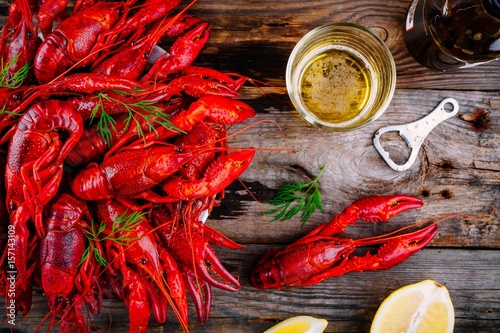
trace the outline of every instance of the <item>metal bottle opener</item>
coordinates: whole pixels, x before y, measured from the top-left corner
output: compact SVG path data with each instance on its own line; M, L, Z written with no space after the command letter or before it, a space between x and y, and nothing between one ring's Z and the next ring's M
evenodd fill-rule
M446 98L430 113L426 116L414 122L406 124L389 126L381 128L374 134L373 142L376 149L388 165L393 169L397 171L403 171L408 169L412 166L416 159L420 148L427 135L440 123L452 117L458 113L459 107L458 102L452 98ZM407 162L402 165L396 164L390 157L388 152L381 147L380 138L383 134L391 131L398 132L400 136L404 139L408 147L412 149ZM451 103L451 108L446 105Z

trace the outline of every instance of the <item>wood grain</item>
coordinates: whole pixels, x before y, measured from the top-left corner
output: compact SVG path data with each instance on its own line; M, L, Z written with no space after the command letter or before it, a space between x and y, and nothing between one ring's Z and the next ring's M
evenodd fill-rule
M330 322L326 332L368 332L374 315L380 304L394 289L409 283L413 283L426 279L434 279L442 282L449 290L455 310L456 318L455 332L497 332L500 315L498 308L500 273L498 265L500 258L499 251L485 250L443 249L427 248L410 258L402 264L387 271L364 273L353 273L326 281L316 286L297 288L285 288L280 291L258 291L249 286L247 276L256 258L265 252L271 246L255 244L238 251L218 251L219 255L233 273L241 276L242 290L236 293L214 290L214 299L212 311L209 321L204 324L197 324L194 319L190 325L190 332L261 332L279 321L298 314L314 315L326 319ZM106 300L105 305L106 310L101 316L92 318L93 323L99 331L122 332L129 318L119 302ZM17 328L24 332L32 332L47 309L45 300L37 291L33 309L28 318L18 324ZM160 326L152 320L147 332L182 332L174 318L170 316L167 324ZM192 319L195 314L191 311Z
M373 317L382 300L400 286L426 279L434 279L449 288L456 315L455 332L500 332L500 222L499 216L500 188L500 62L448 73L439 73L423 68L411 58L403 42L402 27L410 0L360 1L231 0L213 1L200 0L189 11L208 21L211 26L211 39L195 64L230 72L236 72L256 80L258 88L249 83L241 90L241 98L256 109L257 117L234 127L229 132L244 130L230 139L230 147L254 147L258 149L256 157L241 179L226 190L226 197L210 216L210 225L246 247L241 250L215 249L229 271L240 278L242 289L235 294L214 289L212 312L207 323L199 324L191 303L189 331L194 332L261 332L281 320L298 314L326 318L330 322L326 332L368 332ZM321 24L341 21L353 22L369 27L383 39L393 54L398 72L396 92L388 110L376 121L356 131L341 133L318 130L301 120L286 95L284 78L287 59L296 42L309 30ZM438 234L429 246L400 265L388 271L348 274L307 288L286 288L281 291L259 291L249 286L248 275L253 264L271 247L282 248L322 223L328 221L353 201L364 196L396 193L412 194L423 199L425 207L404 213L387 223L359 223L346 229L344 236L356 238L385 233L405 225L441 214L459 213L484 217L456 217L440 224ZM446 97L454 97L461 106L458 115L437 126L425 140L415 164L408 171L398 172L389 168L374 149L372 138L376 130L383 126L407 123L422 118ZM272 222L261 213L271 207L265 203L281 185L297 180L304 181L316 174L322 165L328 166L320 181L325 213L316 212L302 228L299 219ZM96 332L122 332L128 330L128 314L122 302L106 299L103 314L90 318ZM27 318L18 319L15 332L33 332L49 311L43 296L38 289L34 295L34 306ZM382 141L396 158L403 161L409 151L397 136L389 136ZM167 324L160 326L152 318L148 332L182 332L174 316L171 312ZM8 4L1 0L0 25L4 24ZM0 326L0 332L11 332L6 326ZM46 322L39 331L46 331Z

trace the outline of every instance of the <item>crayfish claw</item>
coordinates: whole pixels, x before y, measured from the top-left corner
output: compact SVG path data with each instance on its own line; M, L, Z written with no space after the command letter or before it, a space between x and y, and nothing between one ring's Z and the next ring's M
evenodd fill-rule
M433 239L437 232L437 224L434 223L420 230L387 239L380 238L380 241L384 243L374 255L369 253L361 257L351 256L343 267L342 274L349 272L356 272L380 270L385 270L393 267L401 263L409 257L423 248ZM365 240L359 240L360 244L365 242ZM366 240L370 243L370 238Z
M208 240L209 244L212 244L217 246L221 246L232 249L240 249L244 247L244 246L235 242L224 235L213 228L206 224L199 224L200 228L203 234Z
M354 207L357 211L357 218L370 222L377 221L385 221L407 210L412 209L419 208L423 206L422 200L413 196L405 195L394 195L390 196L382 196L362 198L354 202L350 207Z
M210 314L211 307L212 301L212 293L211 286L205 281L196 277L193 272L184 269L184 275L185 281L194 304L199 322L203 323L207 321Z
M348 226L355 223L358 219L369 222L384 222L393 217L409 209L419 208L423 206L423 201L415 197L407 195L393 195L389 196L375 196L359 199L355 201L332 219L329 223L324 224L311 231L305 238L309 238L320 235L325 236L331 236L340 233Z
M207 245L204 250L205 256L204 262L197 265L196 271L200 276L203 279L208 283L213 286L223 290L235 292L240 290L241 286L239 282L232 274L227 271L218 258L213 250Z

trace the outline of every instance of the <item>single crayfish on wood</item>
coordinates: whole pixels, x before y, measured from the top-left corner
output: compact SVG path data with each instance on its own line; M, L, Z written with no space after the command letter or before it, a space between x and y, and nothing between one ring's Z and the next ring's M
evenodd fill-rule
M282 250L274 249L269 250L251 271L250 280L251 285L259 289L281 289L286 286L309 286L319 283L328 278L342 275L347 273L388 269L397 265L427 245L437 233L437 223L433 223L422 229L409 233L397 234L393 233L360 239L343 238L334 236L359 219L370 222L385 221L394 216L407 210L422 207L424 203L416 197L405 195L369 197L357 200L333 218L331 222L321 225L294 243ZM378 246L378 251L374 254L368 253L361 256L353 252L357 249L368 246Z

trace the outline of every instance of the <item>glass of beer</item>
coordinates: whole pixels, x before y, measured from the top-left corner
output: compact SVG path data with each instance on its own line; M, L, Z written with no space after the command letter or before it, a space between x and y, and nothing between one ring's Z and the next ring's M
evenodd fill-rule
M396 83L396 69L394 60L390 51L382 40L375 34L368 29L359 25L350 23L332 23L315 28L304 36L293 49L288 62L286 72L286 83L289 96L296 109L305 120L317 127L337 131L346 131L355 129L374 121L386 110L393 96Z

